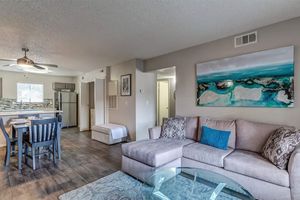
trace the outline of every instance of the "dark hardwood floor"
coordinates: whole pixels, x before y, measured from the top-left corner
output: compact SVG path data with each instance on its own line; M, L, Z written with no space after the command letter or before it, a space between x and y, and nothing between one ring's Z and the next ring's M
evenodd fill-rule
M3 167L3 161L5 154L5 149L0 147L0 157L1 161L0 174L0 200L20 199L24 200L47 199L57 199L59 195L74 189L108 175L121 169L121 146L120 144L109 146L90 139L90 132L80 132L75 128L70 129L64 129L62 132L62 160L57 162L57 166L55 166L45 158L42 158L38 166L40 168L34 171L29 167L23 164L22 174L19 174L17 168L17 161L16 157L12 157L11 162L9 167ZM28 163L32 163L30 159Z

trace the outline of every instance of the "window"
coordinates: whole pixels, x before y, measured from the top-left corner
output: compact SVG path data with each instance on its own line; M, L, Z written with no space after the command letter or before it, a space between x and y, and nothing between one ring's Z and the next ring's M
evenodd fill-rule
M37 103L43 102L43 85L41 84L35 84L21 83L17 83L17 102L21 102L30 103L32 102Z

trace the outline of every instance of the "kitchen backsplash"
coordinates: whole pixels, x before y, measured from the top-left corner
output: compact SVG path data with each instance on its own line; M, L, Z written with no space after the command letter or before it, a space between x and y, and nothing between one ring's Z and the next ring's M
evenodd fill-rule
M21 103L16 101L18 100L14 99L13 99L4 98L0 99L0 112L3 111L7 111L26 110L46 110L53 109L53 99L44 99L44 102L42 103Z

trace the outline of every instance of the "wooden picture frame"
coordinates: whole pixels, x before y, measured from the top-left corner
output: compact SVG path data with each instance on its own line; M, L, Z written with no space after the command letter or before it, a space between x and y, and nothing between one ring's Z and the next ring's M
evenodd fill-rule
M120 95L123 96L131 96L131 91L132 87L131 76L133 75L129 74L125 74L127 75L121 75L120 86Z

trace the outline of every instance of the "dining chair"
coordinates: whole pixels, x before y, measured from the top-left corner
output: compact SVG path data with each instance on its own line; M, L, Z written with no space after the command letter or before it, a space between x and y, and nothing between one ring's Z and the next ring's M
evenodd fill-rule
M61 160L61 132L63 120L63 118L61 114L59 114L58 116L57 114L58 126L57 137L57 141L56 143L57 147L56 147L58 159Z
M29 137L25 137L25 162L27 165L27 157L31 158L32 160L32 167L34 171L36 168L36 157L37 157L44 154L50 154L51 152L53 159L53 163L56 164L56 143L57 139L58 123L57 118L51 118L49 119L33 120L32 119L29 133ZM47 151L41 152L39 150L37 154L36 152L37 148L38 149L42 147L44 147L43 149ZM28 148L29 146L31 149L31 155L29 155Z
M17 138L10 138L9 134L8 133L5 128L3 121L3 120L0 116L0 127L1 131L3 134L6 141L6 154L4 160L4 165L7 166L9 165L10 161L10 159L12 151L12 146L15 146L16 145L18 141Z
M41 116L38 114L19 114L17 118L15 119L27 119L31 117L33 117L37 119ZM13 128L12 130L12 138L15 139L16 137L16 132ZM28 131L24 131L23 135L24 134L28 134ZM12 146L13 152L15 149L15 145Z

